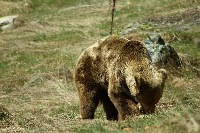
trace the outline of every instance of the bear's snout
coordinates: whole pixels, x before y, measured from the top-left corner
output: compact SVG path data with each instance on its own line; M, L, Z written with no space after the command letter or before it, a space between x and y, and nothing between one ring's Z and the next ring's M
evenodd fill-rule
M141 107L143 108L143 111L146 115L147 114L151 114L155 112L155 110L156 106L154 105L149 105L151 106L146 105Z

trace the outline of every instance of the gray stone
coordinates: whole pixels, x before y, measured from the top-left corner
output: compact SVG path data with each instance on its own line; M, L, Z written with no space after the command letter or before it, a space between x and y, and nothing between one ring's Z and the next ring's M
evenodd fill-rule
M174 48L170 45L169 44L165 44L164 40L162 39L160 35L153 35L144 40L143 42L145 45L149 54L149 57L152 62L154 65L159 67L164 66L170 63L171 66L180 67L181 67L180 60L180 59Z
M1 30L4 30L12 26L14 22L14 21L18 16L19 15L14 15L12 16L8 16L0 18L0 26Z

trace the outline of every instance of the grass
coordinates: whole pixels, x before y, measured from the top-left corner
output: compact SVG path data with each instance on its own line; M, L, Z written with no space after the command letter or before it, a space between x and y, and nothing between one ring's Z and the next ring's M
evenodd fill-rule
M0 132L76 132L80 133L107 132L114 132L118 133L125 132L139 132L143 133L154 132L162 133L173 132L192 132L200 132L199 102L200 90L199 77L193 67L200 69L199 59L200 59L199 50L195 46L192 38L199 38L200 34L200 30L198 27L198 22L199 2L195 3L180 0L152 1L145 0L139 1L117 1L114 23L114 34L119 35L129 23L137 24L140 26L133 33L143 39L148 35L155 34L160 34L164 38L166 42L171 44L175 49L184 59L186 66L177 70L170 75L164 90L164 94L157 107L156 113L151 115L132 116L128 120L120 122L106 120L105 114L101 106L97 109L94 120L80 120L78 97L73 81L73 71L77 60L82 51L103 37L109 35L110 25L110 8L107 0L50 0L46 1L34 0L27 1L27 3L23 0L15 0L5 1L0 1L0 16L12 15L19 14L24 22L22 24L20 19L15 21L21 24L5 31L1 31L0 42ZM124 131L127 127L130 131ZM11 6L6 6L7 2Z

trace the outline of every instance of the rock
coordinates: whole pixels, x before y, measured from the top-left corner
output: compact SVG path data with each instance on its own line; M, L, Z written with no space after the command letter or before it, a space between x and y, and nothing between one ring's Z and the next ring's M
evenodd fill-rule
M150 43L156 44L165 45L165 43L163 39L162 39L160 35L154 35L150 37L149 37L143 41L145 41L145 45L147 43L152 44Z
M19 15L15 15L11 16L8 16L0 18L0 26L1 30L4 30L10 27L14 24L14 20L19 17L17 16Z
M168 65L177 67L181 67L180 59L178 55L172 46L168 44L165 44L164 40L162 39L160 35L154 35L149 37L144 40L143 41L143 42L145 45L149 54L149 57L153 64L158 67L164 66L168 64Z

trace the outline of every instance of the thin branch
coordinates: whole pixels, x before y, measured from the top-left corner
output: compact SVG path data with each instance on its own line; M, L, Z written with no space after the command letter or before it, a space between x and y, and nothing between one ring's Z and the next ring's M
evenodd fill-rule
M111 22L110 35L112 35L113 31L113 22L114 18L115 6L116 0L113 0L112 4L110 1L110 4L112 8L112 12L111 16L112 18L111 17Z

